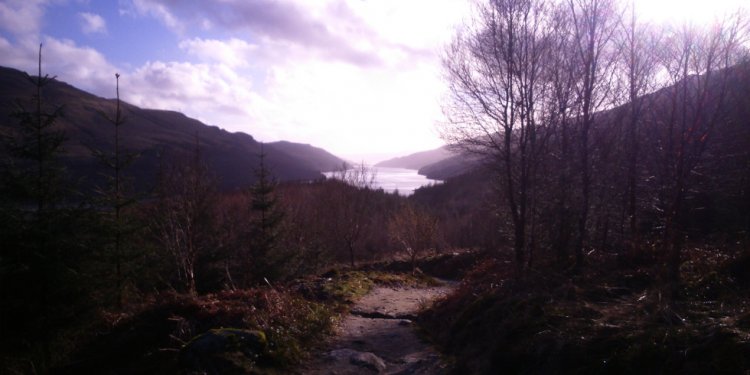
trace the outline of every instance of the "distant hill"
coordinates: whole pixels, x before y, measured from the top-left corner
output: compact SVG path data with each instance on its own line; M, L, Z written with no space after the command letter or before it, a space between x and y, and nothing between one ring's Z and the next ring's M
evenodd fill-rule
M160 166L193 153L197 143L203 157L218 177L223 191L249 186L255 179L253 171L258 165L260 143L246 133L233 133L188 117L180 112L145 109L122 102L126 122L121 129L122 150L141 154L127 170L141 190L154 185ZM114 130L112 125L105 120L101 113L113 114L116 101L99 97L83 91L61 81L53 80L43 90L44 102L51 106L63 106L63 113L57 122L56 128L64 131L66 138L63 161L73 178L83 180L85 184L91 186L101 182L102 164L92 156L91 149L112 150ZM324 150L307 145L285 142L274 142L266 145L267 163L277 179L283 181L319 179L321 175L345 162ZM34 92L34 87L26 73L13 69L0 67L0 133L9 133L19 121L11 116L15 100L28 101Z
M481 164L479 160L470 156L462 154L458 154L425 166L419 168L418 173L425 176L430 179L441 180L445 180L449 178L458 176L469 172L477 167Z
M344 165L349 166L349 163L323 149L306 144L295 143L287 141L277 141L279 142L265 143L266 146L276 150L296 157L303 160L308 167L314 170L322 172L326 172L338 170Z
M446 146L444 146L437 149L419 152L402 157L398 157L376 163L375 167L380 167L401 168L417 170L427 165L435 163L448 158L454 155L454 153L448 150Z

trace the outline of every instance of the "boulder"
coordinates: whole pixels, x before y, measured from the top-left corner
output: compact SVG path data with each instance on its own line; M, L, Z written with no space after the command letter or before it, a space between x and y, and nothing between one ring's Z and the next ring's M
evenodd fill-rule
M368 369L378 373L384 372L387 366L383 359L370 352L361 352L350 349L338 349L328 353L328 357L334 361L347 362L352 365L362 368Z
M267 348L267 340L265 334L261 331L227 328L213 329L195 337L180 350L179 361L182 368L189 372L212 374L237 374L250 372L255 366L257 361Z

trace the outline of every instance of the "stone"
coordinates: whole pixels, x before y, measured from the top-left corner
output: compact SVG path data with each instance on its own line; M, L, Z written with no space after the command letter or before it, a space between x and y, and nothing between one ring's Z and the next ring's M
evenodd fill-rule
M265 335L262 331L228 328L222 329L213 329L195 337L180 350L179 361L182 368L187 370L204 372L209 374L236 373L253 368L257 360L267 348L267 340Z
M338 349L328 353L329 358L335 361L346 361L351 364L360 367L369 369L378 373L384 372L387 366L384 360L370 352L361 352L350 349Z

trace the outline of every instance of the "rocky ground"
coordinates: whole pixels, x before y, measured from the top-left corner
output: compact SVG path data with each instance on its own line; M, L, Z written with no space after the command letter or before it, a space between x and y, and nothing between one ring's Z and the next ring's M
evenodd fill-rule
M451 284L435 287L377 287L353 305L349 314L345 317L337 328L337 333L323 351L301 366L298 371L299 374L399 374L441 374L447 372L447 367L438 352L418 336L413 322L419 310L427 306L437 299L446 295L454 288Z

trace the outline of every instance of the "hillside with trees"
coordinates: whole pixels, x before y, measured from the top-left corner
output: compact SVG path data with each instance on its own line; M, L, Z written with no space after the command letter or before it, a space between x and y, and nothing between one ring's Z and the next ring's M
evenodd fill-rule
M220 189L227 190L240 188L254 181L254 175L233 173L238 170L251 170L256 163L261 144L251 136L243 133L231 133L215 126L208 126L179 112L143 109L121 101L122 119L129 131L122 136L120 147L139 157L133 159L133 167L127 171L138 185L139 191L154 188L160 166L191 153L196 142L200 143L203 155L211 170L222 177ZM84 179L87 186L92 187L101 183L101 165L90 151L114 147L109 131L107 114L114 112L115 100L97 97L53 78L45 87L43 94L46 101L61 108L55 127L66 134L65 153L59 156L74 179ZM285 181L300 180L314 180L322 177L321 173L336 170L346 162L322 149L290 142L276 142L265 145L269 165L274 169L278 178ZM28 100L34 92L34 83L22 72L0 66L0 125L4 133L13 132L14 114L19 104L28 105Z
M417 170L427 165L432 164L451 157L454 154L444 146L439 148L431 150L419 152L404 156L385 160L375 164L375 167L386 167L412 169Z
M449 353L458 358L457 371L468 373L627 373L640 372L681 373L738 373L747 370L747 283L743 275L748 265L748 177L750 173L750 126L747 107L750 70L747 47L748 21L738 12L708 26L686 25L663 29L639 20L635 12L617 1L578 1L562 2L506 0L483 4L446 51L445 66L451 93L446 109L451 119L442 130L452 145L483 160L482 180L492 191L473 202L462 193L451 194L445 190L462 187L461 179L448 180L446 186L422 190L414 196L442 209L443 215L468 230L478 221L465 224L456 213L493 205L498 237L484 263L465 279L461 290L425 316L425 324Z

